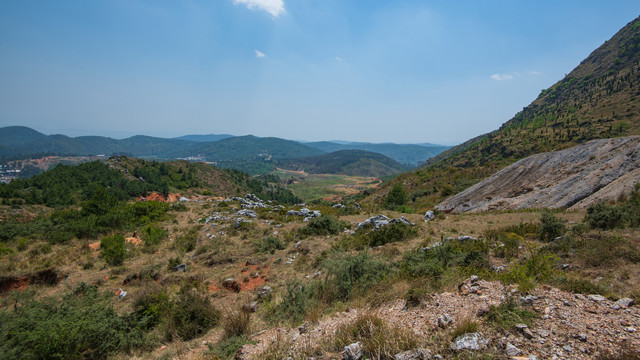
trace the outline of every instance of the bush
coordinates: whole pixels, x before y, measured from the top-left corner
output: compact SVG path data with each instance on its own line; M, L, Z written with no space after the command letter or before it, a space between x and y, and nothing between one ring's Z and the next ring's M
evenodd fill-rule
M239 349L243 346L247 344L252 344L256 343L249 340L246 335L240 335L238 336L228 337L220 341L214 345L207 343L208 348L210 349L206 352L216 356L220 359L234 359Z
M291 324L299 324L304 320L309 309L318 305L319 283L315 282L308 284L303 284L297 281L287 283L287 288L286 292L282 297L282 301L273 307L269 316L273 320L284 320Z
M390 266L381 261L373 260L366 252L353 256L348 256L341 259L329 260L323 264L327 272L326 289L322 292L325 299L330 301L337 300L345 301L349 299L376 284L390 274L391 270Z
M134 316L127 315L121 316L116 313L109 299L114 295L110 293L101 294L96 286L81 284L74 291L63 296L61 302L49 298L39 302L31 294L24 297L12 311L0 311L0 351L3 359L104 359L115 352L129 351L135 348L143 348L151 345L144 334L145 323Z
M197 294L194 290L185 288L181 290L176 299L172 304L167 326L166 331L166 335L168 339L173 339L178 338L184 341L191 340L204 334L219 323L220 317L220 313L210 302L208 298L204 295Z
M354 249L361 250L368 247L380 246L389 243L399 242L407 240L417 236L417 231L415 228L403 223L398 223L385 226L375 230L371 227L367 227L350 236L340 239L336 246L346 249Z
M276 250L285 250L285 245L281 239L277 236L267 236L262 239L255 244L256 251L259 252L274 254Z
M404 190L403 186L400 182L396 182L388 194L385 203L385 207L394 211L398 206L405 205L407 200L407 196Z
M250 335L250 323L251 321L250 312L246 311L235 311L228 313L222 322L222 326L224 330L224 337L229 338Z
M549 212L546 211L541 214L541 226L540 239L543 240L550 241L562 235L566 232L566 227L563 220L558 218Z
M153 225L148 225L143 228L142 233L144 240L144 245L147 250L154 250L162 241L166 239L168 235L167 231L157 226Z
M509 295L505 299L499 306L491 306L486 316L486 319L489 324L498 329L506 331L512 330L515 325L523 323L530 326L532 325L533 319L537 316L534 312L521 308L518 304L516 299Z
M403 273L407 276L412 278L423 277L425 276L437 281L447 270L458 267L476 270L488 269L489 265L489 248L486 242L481 239L460 241L452 240L437 244L427 249L419 249L405 253L400 264Z
M126 249L124 235L114 235L112 236L104 237L101 241L100 246L102 255L106 262L111 265L116 266L122 264L125 258L127 250Z
M334 235L339 233L343 227L339 221L334 217L330 215L325 215L317 218L313 218L308 222L306 226L300 229L300 231L303 235L310 236Z
M184 253L190 252L196 249L198 232L199 228L195 226L186 233L178 237L174 242L174 248Z
M154 289L149 291L144 291L135 298L133 305L134 313L141 319L145 319L148 328L154 327L160 323L166 317L169 312L171 305L168 294L163 290Z
M624 227L625 222L623 209L620 207L602 202L589 206L585 220L587 221L592 228L605 229L611 229Z

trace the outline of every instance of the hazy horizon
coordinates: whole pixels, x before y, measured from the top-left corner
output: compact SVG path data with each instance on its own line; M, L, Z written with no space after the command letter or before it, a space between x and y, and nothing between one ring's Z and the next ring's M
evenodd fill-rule
M152 1L148 0L56 1L35 0L27 2L2 2L0 13L0 126L24 125L46 134L58 133L70 136L96 135L120 138L141 135L171 138L185 135L226 134L320 141L332 139L367 142L456 144L496 129L536 98L540 91L556 83L599 46L640 13L638 1L580 1L516 3L466 1L431 5L417 0L364 2L291 0Z

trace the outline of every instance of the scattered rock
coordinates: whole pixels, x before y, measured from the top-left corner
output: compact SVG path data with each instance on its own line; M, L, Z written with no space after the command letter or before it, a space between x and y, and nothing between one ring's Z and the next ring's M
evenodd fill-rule
M411 350L405 351L394 355L394 359L397 360L418 360L429 359L430 357L430 353L428 350L421 348L417 348Z
M363 358L364 352L360 342L356 342L347 346L345 346L343 352L342 351L343 360L359 360Z
M236 212L237 215L246 216L253 218L257 218L258 215L257 214L255 211L246 209L243 209Z
M268 297L270 296L272 292L272 288L268 286L265 286L258 290L257 294L259 299L263 299Z
M484 349L488 343L488 340L484 339L479 333L467 333L456 338L454 343L451 346L452 350L472 350L476 351Z
M506 354L511 357L520 355L522 352L522 350L521 350L512 344L511 343L507 343L506 348Z
M520 302L523 304L530 305L536 300L538 300L538 297L531 295L527 295L525 296L521 296L520 298Z
M634 305L634 300L629 298L622 298L617 301L614 303L620 307L620 308L625 309L629 307Z
M174 267L173 270L177 272L185 272L187 268L187 264L185 262Z
M332 208L342 208L345 206L339 203L334 205L333 204Z
M453 317L452 317L448 314L444 314L444 315L440 317L437 319L437 323L439 327L444 329L445 328L454 321Z
M241 291L241 285L235 279L231 278L227 278L222 282L222 286L226 289L237 293Z
M600 302L606 300L606 298L604 296L595 294L592 294L587 296L588 299L593 301Z
M433 211L431 210L430 210L426 212L424 216L424 221L427 222L431 220L435 219L435 215Z
M242 310L249 313L252 313L256 312L257 307L258 303L254 301L254 302L249 303L245 304L242 305Z

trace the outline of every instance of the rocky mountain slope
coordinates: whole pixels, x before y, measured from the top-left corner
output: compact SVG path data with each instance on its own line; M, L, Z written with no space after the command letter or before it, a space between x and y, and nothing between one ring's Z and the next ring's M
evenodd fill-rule
M610 139L593 140L584 144L560 151L532 155L508 166L489 178L447 199L438 206L439 210L458 212L534 208L585 208L598 201L616 199L622 195L631 193L636 183L640 182L640 135Z
M640 134L640 18L636 18L591 54L563 79L548 89L542 91L538 98L495 131L471 139L428 160L422 169L399 177L395 181L403 183L406 189L419 195L415 200L417 206L431 206L452 193L457 193L491 175L509 164L534 154L565 149L591 140ZM383 198L391 187L384 187L369 200L376 201Z

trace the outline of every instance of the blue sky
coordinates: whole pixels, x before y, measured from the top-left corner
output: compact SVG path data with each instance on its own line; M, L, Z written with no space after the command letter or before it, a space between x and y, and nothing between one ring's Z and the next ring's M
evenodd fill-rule
M286 0L32 0L0 2L0 126L25 125L48 134L102 135L120 138L138 134L166 137L212 133L249 134L305 140L346 139L356 141L412 143L457 143L497 128L571 70L592 51L640 14L639 1L538 1Z

